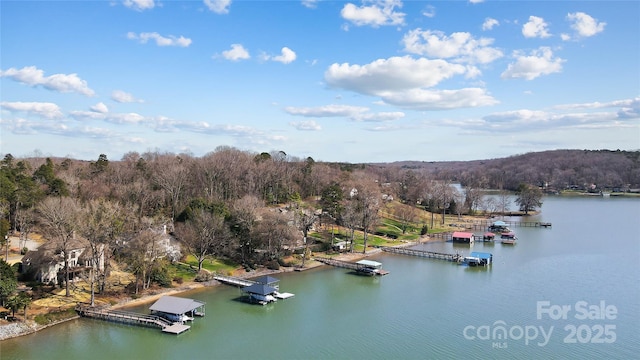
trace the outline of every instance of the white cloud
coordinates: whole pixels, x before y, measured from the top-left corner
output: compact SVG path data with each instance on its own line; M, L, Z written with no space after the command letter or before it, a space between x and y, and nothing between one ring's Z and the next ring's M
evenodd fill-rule
M154 0L124 0L123 2L124 6L135 10L140 11L151 9L155 7L155 3Z
M398 0L364 0L362 6L357 6L351 3L347 3L341 10L341 16L346 20L358 26L363 26L368 25L374 27L389 25L403 25L405 14L394 10L403 6L402 1Z
M204 0L204 3L210 11L211 11L218 14L225 14L229 13L229 8L232 2L231 0Z
M288 123L292 126L298 130L305 131L318 131L322 129L321 126L314 121L312 120L307 120L305 121L295 121Z
M311 117L350 117L369 111L368 107L364 107L345 105L329 105L318 107L304 107L300 108L292 107L287 107L283 110L292 115Z
M90 107L90 110L94 112L101 113L103 114L108 112L108 108L104 103L100 102Z
M316 8L319 1L320 0L302 0L301 2L303 6L307 7L308 8L314 9Z
M423 30L418 28L410 31L403 37L402 41L405 47L405 51L434 58L452 58L462 62L481 63L489 63L503 56L502 50L490 47L494 40L490 38L485 38L475 39L470 33L464 32L451 33L450 37L439 31Z
M566 60L559 58L553 58L553 54L551 49L547 47L540 47L540 48L531 52L528 56L518 52L514 53L517 62L509 64L507 69L501 74L501 78L506 79L523 78L527 80L531 80L543 75L560 72L562 69L562 64Z
M132 94L125 92L121 90L114 90L111 95L111 99L119 103L131 103L136 102L141 103L144 101L142 100L136 99Z
M558 105L554 107L554 109L563 110L580 110L603 109L609 108L611 109L615 109L617 113L617 117L621 119L640 119L640 97L636 97L636 98L606 102L594 102L590 103L568 104Z
M366 65L351 65L347 63L339 64L333 63L325 73L325 81L331 86L372 95L385 91L402 90L421 87L432 87L444 80L466 72L466 68L462 65L450 63L441 59L431 60L423 58L415 59L409 56L402 57L392 57L388 59L380 59Z
M524 109L520 110L510 111L491 114L482 118L482 121L474 124L478 130L485 131L519 132L537 130L546 130L562 128L572 129L587 128L596 129L594 128L621 127L627 126L620 120L626 120L620 117L618 113L614 112L564 113L558 113L535 110Z
M80 121L83 120L104 120L106 117L106 113L104 113L93 111L72 111L70 114L71 117L75 119Z
M178 37L171 35L167 37L161 35L156 32L148 32L137 34L130 32L127 34L127 38L133 40L137 40L141 43L145 44L150 40L154 40L158 46L169 46L188 47L192 42L192 40L183 36Z
M56 74L46 77L44 75L44 71L34 66L28 66L20 69L11 68L5 71L0 71L0 77L6 77L19 82L32 86L36 86L40 85L47 89L64 93L75 92L88 96L92 96L96 93L89 88L86 81L81 79L77 74Z
M64 116L59 106L53 103L47 102L0 102L0 107L9 111L14 112L24 112L31 115L35 115L46 118L51 119L61 118Z
M404 91L390 92L378 94L388 104L415 110L447 110L459 108L464 108L496 105L498 101L481 88L463 88L465 89L449 90L411 89Z
M581 12L574 13L570 13L566 16L568 21L572 22L571 27L576 32L579 37L590 37L595 35L603 31L606 24L605 22L599 22L588 14Z
M274 56L272 59L273 61L280 62L284 64L288 64L296 60L297 55L296 54L296 53L287 47L283 47L281 51L281 55L277 56Z
M105 121L117 124L135 124L142 123L146 121L145 117L139 114L135 113L118 113L116 114L109 114L105 119Z
M543 18L535 16L530 16L528 22L523 25L522 29L522 33L525 37L530 38L535 38L537 37L542 38L546 38L551 36L547 29L548 25Z
M435 17L436 13L436 11L435 7L431 5L427 5L422 12L422 15L426 17L431 18Z
M499 25L499 21L495 19L491 18L486 18L482 25L482 30L486 31L489 30L493 29L494 27Z
M405 112L379 112L377 113L362 113L356 114L351 118L356 121L371 122L378 122L395 121L400 119L405 116Z
M372 63L364 65L332 64L325 73L325 80L328 85L353 91L363 94L377 96L381 98L385 103L412 109L435 110L493 105L498 102L483 89L479 88L467 88L455 90L432 90L426 89L437 85L442 81L457 75L477 75L477 68L450 63L444 60L415 59L407 56L378 60Z
M402 112L377 112L379 113L370 112L370 108L356 106L332 104L318 107L303 107L299 108L295 107L287 107L283 110L292 115L308 117L346 117L354 121L378 122L398 120L406 115Z
M484 2L484 0L469 0L470 3L475 4L476 4Z
M223 57L228 60L235 61L249 59L250 55L248 51L240 44L232 44L230 50L223 51L222 54Z

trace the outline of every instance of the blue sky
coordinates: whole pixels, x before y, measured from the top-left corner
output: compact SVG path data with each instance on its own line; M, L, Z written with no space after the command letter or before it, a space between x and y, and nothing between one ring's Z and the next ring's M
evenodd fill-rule
M363 162L476 160L554 149L640 149L640 2L636 1L311 1L254 1L234 0L174 1L135 0L115 1L0 1L0 6L1 25L0 60L0 153L17 156L44 155L96 160L101 153L116 161L130 151L186 152L199 157L223 145L254 152L284 151L291 156L319 161Z

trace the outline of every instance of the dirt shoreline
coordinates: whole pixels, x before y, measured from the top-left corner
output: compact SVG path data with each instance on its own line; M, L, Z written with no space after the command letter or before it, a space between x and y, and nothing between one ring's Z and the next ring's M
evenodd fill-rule
M136 298L130 297L122 299L115 304L108 307L110 309L118 309L146 304L155 301L163 296L170 295L174 295L200 289L222 285L223 284L215 280L204 282L190 282L175 288L155 290L151 293ZM51 323L52 324L40 325L32 320L12 323L0 326L0 341L32 334L41 330L78 318L77 316ZM278 270L260 269L260 270L249 272L235 276L242 278L252 278L267 275L296 271L296 267L282 267ZM346 261L356 261L374 255L381 253L382 249L373 249L365 253L343 253L334 258ZM422 243L443 241L437 238L425 237L416 242L409 242L397 246L410 246ZM303 271L326 265L315 260L311 260L306 263Z

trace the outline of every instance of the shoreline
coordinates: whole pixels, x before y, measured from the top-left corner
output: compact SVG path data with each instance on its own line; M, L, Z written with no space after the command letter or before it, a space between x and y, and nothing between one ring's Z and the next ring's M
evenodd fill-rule
M193 281L175 288L160 289L136 298L128 297L123 299L112 305L108 306L108 309L119 309L142 305L152 302L163 296L178 294L201 289L224 285L216 280L211 280L206 282L197 282ZM4 340L15 338L32 334L45 329L62 323L80 318L81 317L77 315L72 317L44 325L39 325L33 320L11 323L0 326L0 342ZM267 275L290 272L296 272L297 267L282 267L278 270L263 269L239 275L238 278L252 278ZM380 254L382 250L374 248L365 253L343 253L336 256L336 259L347 261L356 261L374 255ZM417 245L423 243L436 242L443 241L440 239L428 236L420 239L414 242L409 242L396 246L404 247ZM303 271L323 266L330 266L311 259L306 265Z

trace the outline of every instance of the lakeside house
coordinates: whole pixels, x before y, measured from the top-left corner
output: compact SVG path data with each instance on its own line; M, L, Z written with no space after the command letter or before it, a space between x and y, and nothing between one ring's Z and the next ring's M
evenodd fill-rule
M64 281L65 273L65 255L60 243L56 241L49 241L36 248L38 249L28 251L22 258L21 273L26 274L31 273L36 281L47 284L51 283L60 284ZM76 277L88 272L92 267L91 260L93 256L89 242L85 239L74 235L72 239L66 244L67 250L66 258L69 266L69 280L73 281ZM96 264L98 268L104 268L104 254L100 253L98 257L99 264Z
M455 243L460 243L469 244L474 243L475 237L474 233L457 231L452 234L452 241Z

